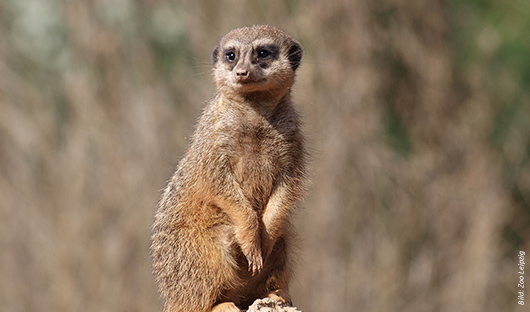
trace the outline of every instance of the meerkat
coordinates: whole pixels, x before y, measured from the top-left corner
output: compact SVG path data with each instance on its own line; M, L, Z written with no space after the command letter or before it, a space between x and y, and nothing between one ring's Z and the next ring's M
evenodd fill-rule
M151 250L153 270L161 295L165 301L164 312L239 311L248 307L255 299L268 297L286 304L291 303L288 289L292 271L292 243L294 234L291 221L293 208L304 192L305 170L305 155L299 119L291 101L291 88L302 57L302 48L299 42L283 31L269 25L239 28L231 31L222 38L213 52L213 74L218 93L204 110L192 138L192 142L164 191L153 223Z

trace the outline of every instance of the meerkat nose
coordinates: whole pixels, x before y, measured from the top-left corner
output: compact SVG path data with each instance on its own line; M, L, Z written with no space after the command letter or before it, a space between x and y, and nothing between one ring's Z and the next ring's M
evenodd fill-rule
M250 76L250 74L249 70L243 69L241 69L236 71L236 79L239 81L243 81L247 80Z

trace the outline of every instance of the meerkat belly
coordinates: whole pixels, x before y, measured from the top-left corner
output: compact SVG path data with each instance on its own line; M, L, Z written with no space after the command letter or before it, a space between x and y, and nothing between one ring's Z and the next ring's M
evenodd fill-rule
M275 136L260 134L258 130L258 134L247 134L241 141L234 169L236 178L246 197L252 201L256 209L262 209L267 202L272 192L276 178L279 172L280 153L274 147L279 145Z

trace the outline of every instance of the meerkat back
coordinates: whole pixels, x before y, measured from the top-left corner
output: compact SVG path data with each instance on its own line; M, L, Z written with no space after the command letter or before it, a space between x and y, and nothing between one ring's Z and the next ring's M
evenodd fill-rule
M297 201L302 197L305 174L304 146L297 115L292 104L290 94L296 71L301 61L302 49L298 42L282 30L266 25L234 29L223 37L213 52L214 77L218 93L205 109L199 121L190 146L164 191L153 223L151 250L154 274L161 294L165 301L164 311L237 311L241 308L246 308L256 299L269 297L284 304L291 303L288 290L292 269L292 239L294 234L291 223L292 212Z

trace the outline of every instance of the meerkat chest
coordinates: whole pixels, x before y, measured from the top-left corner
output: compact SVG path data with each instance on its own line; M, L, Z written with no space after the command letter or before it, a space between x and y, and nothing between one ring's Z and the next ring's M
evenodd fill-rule
M234 164L234 169L236 178L247 195L254 198L265 197L264 200L270 195L275 181L278 174L288 161L289 147L289 142L281 132L268 123L256 123L242 128L237 135L237 151Z

